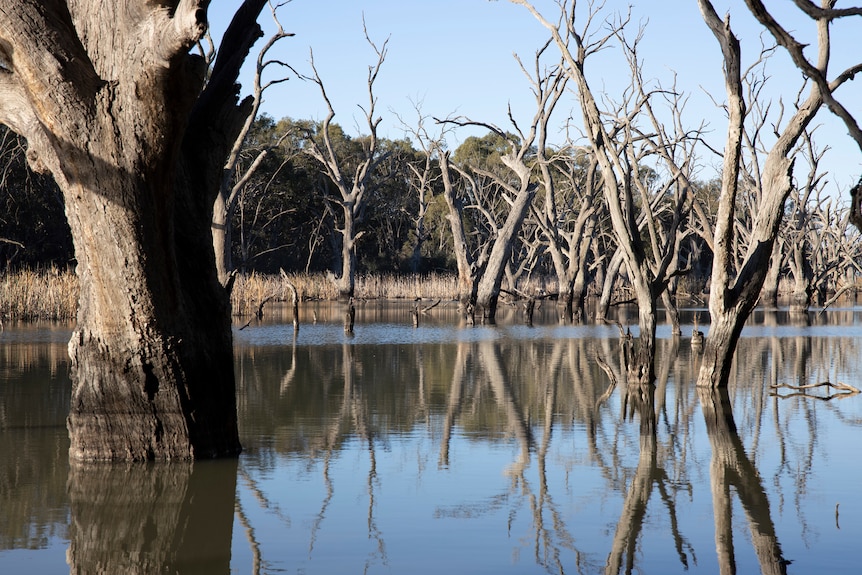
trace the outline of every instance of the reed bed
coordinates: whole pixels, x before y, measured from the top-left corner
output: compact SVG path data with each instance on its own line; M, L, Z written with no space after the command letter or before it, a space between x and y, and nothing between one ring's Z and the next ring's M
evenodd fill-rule
M76 317L78 291L77 280L73 271L55 268L0 272L0 320L67 320ZM295 288L300 301L333 301L338 299L338 292L332 280L324 273L252 274L237 275L231 294L233 314L239 317L251 317L263 311L263 307L271 303L283 302L291 303L292 297L291 285ZM355 283L355 299L360 300L438 300L449 301L457 298L457 274L440 272L425 274L359 274ZM557 282L549 279L535 277L518 283L518 294L557 293Z
M73 270L51 267L49 268L27 269L6 273L0 273L0 318L6 319L29 320L47 319L52 320L66 320L76 317L78 294L78 282Z
M294 286L300 301L329 301L338 299L338 292L333 282L324 274L291 273L283 275L252 274L237 276L232 292L232 306L234 315L243 317L253 315L259 311L261 305L271 302L290 302L292 297L288 282ZM453 274L433 273L431 274L399 275L362 274L357 276L355 283L355 298L360 300L371 299L444 299L454 299L457 295L457 276Z
M77 313L78 285L77 278L72 270L51 267L0 272L0 319L25 321L42 319L57 320L73 319ZM338 293L333 282L324 274L293 273L282 275L252 273L245 275L238 275L234 284L231 298L234 314L242 317L256 314L260 306L272 302L291 302L291 296L288 281L296 288L300 301L337 300ZM457 293L457 277L453 274L434 273L418 275L397 275L363 274L356 277L355 298L360 299L454 299Z

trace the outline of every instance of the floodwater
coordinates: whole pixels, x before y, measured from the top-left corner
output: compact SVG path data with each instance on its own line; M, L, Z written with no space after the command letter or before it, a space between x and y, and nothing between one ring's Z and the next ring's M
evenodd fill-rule
M0 574L27 574L324 574L741 573L859 573L858 545L862 534L862 396L827 387L800 390L774 386L842 382L862 389L862 308L842 308L800 319L758 310L744 331L727 393L699 391L695 386L698 358L687 337L702 309L684 312L684 337L673 339L667 326L660 327L656 387L628 389L621 380L615 387L596 359L619 371L621 353L616 326L559 325L550 306L538 310L534 326L526 326L518 308L503 308L497 326L459 326L453 305L442 304L411 322L410 305L367 303L358 308L354 335L345 334L338 304L307 304L299 332L278 318L235 330L235 345L240 431L245 450L238 459L190 464L69 466L64 420L69 401L66 349L70 325L8 325L0 335Z

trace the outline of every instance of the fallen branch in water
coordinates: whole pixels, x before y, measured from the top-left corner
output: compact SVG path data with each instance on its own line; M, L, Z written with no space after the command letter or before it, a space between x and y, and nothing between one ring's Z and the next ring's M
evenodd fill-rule
M770 389L773 390L769 395L784 398L799 396L803 396L826 401L836 398L843 398L855 395L861 393L860 389L848 384L839 382L833 383L826 381L818 383L796 386L785 383L770 385ZM822 387L827 387L839 392L826 396L809 395L806 391ZM778 393L777 389L791 389L795 393L783 394Z
M817 316L818 318L834 303L842 296L847 292L855 289L857 287L854 285L845 285L842 289L838 290L832 298L825 302L822 309L818 312Z

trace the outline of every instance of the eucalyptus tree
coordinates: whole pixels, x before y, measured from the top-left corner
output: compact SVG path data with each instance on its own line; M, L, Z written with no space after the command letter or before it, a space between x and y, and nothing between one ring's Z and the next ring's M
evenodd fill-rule
M563 91L561 85L565 84L559 67L541 70L538 63L548 44L536 52L537 76L531 79L536 100L536 110L527 131L522 131L510 112L509 117L517 134L507 133L494 126L465 119L447 119L442 122L462 126L483 126L491 131L485 138L469 138L457 149L455 158L460 164L451 164L448 152L441 153L439 159L445 198L449 207L449 216L459 275L459 300L468 314L477 309L489 320L494 321L503 278L519 233L538 189L533 177L536 142L542 148L549 119ZM480 223L487 231L482 240L471 249L463 211L465 197L471 199L469 206L481 214ZM498 160L505 170L494 169L489 163ZM456 179L452 172L457 172L460 177Z
M688 227L682 225L689 201L690 188L679 176L679 169L671 155L658 151L671 143L652 134L656 131L663 135L662 127L651 107L651 101L661 88L649 89L645 86L637 51L640 35L632 42L625 37L626 18L608 23L608 32L602 36L596 35L592 27L601 7L592 5L582 31L576 29L576 2L558 2L560 17L551 23L528 0L510 0L515 4L523 5L549 32L563 59L564 71L575 85L587 143L598 164L602 188L611 223L637 303L639 331L636 348L627 368L629 380L651 383L654 378L654 367L657 303L672 277L676 275L680 242ZM619 42L629 67L630 85L612 111L602 112L587 77L586 64L590 57L608 46L613 41ZM647 177L648 159L657 155L664 161L671 160L673 172L660 189L650 189ZM662 230L657 211L664 198L672 197L671 214L667 228ZM639 218L643 222L646 238L641 233ZM686 138L685 132L674 137Z
M258 115L264 94L271 87L287 80L287 75L271 79L264 79L264 73L273 66L290 67L278 60L268 59L268 53L279 41L294 34L285 31L278 19L277 9L284 4L270 5L271 11L276 30L260 50L255 64L250 101L251 109L231 148L225 163L223 176L220 181L213 208L212 232L217 272L221 283L229 288L229 278L233 268L232 257L232 237L231 233L239 196L271 150L281 144L280 140L266 145L255 147L249 145L247 138ZM250 151L255 151L251 162L241 162L241 155L248 155Z
M775 140L769 149L759 172L763 193L757 205L747 249L739 260L734 261L739 193L743 162L744 125L749 104L744 94L740 42L731 28L729 16L722 21L709 0L698 0L704 20L719 44L722 53L728 123L722 170L722 185L716 224L709 306L711 320L698 380L699 386L718 387L727 385L733 356L743 325L756 304L766 276L787 199L793 188L792 176L795 150L800 139L824 103L850 123L852 118L834 97L834 92L862 69L857 63L828 81L827 74L831 53L830 22L840 14L829 10L816 9L813 4L800 0L795 3L811 18L817 39L816 62L810 62L804 54L802 46L767 10L760 0L745 0L749 10L804 73L803 84L786 121L774 124ZM803 97L802 90L807 87L809 93Z
M239 453L229 300L216 275L211 231L212 208L229 149L251 110L251 101L239 99L238 73L244 59L262 31L255 21L267 0L246 0L241 4L224 35L216 62L208 72L205 60L192 50L207 30L207 0L179 0L143 3L127 0L106 3L94 0L17 0L0 8L0 121L27 140L29 165L38 172L52 174L62 192L74 243L80 292L77 323L69 345L71 381L70 458L77 460L184 459L228 455Z
M366 203L364 222L366 233L357 250L358 262L364 271L391 272L408 269L415 252L414 240L417 223L417 210L422 208L416 202L416 196L410 192L414 183L416 163L425 162L421 154L414 149L411 140L381 138L379 145L381 160L374 173Z
M340 297L345 300L353 296L357 263L356 244L364 232L357 227L363 215L369 190L373 183L374 172L386 156L380 151L377 130L382 118L375 117L377 100L374 94L374 85L387 54L388 39L379 47L368 37L366 29L366 39L376 54L378 61L368 69L367 82L368 104L364 111L368 134L359 141L362 148L360 159L355 165L349 165L345 158L339 155L333 142L331 128L336 113L315 65L312 52L311 63L313 74L309 79L317 85L329 111L316 136L309 134L305 151L318 161L323 172L336 188L336 193L330 195L329 200L340 209L340 269L334 279Z

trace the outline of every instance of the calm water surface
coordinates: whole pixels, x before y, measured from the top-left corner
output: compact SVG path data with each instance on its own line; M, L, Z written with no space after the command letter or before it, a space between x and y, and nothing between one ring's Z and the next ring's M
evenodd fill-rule
M744 332L728 393L699 392L695 386L698 358L687 337L673 338L661 327L655 388L629 390L623 383L613 386L597 358L619 371L620 351L616 327L558 325L545 308L531 328L508 307L497 326L461 327L451 306L438 306L412 325L408 307L370 303L358 310L354 336L344 335L337 304L307 309L298 333L286 322L261 323L234 332L240 427L245 452L236 460L165 465L69 466L64 420L69 400L66 348L71 326L8 326L0 335L0 574L142 573L259 574L442 573L859 573L858 545L862 534L862 397L819 387L803 395L770 385L842 382L862 388L862 307L831 311L803 322L783 314L757 312ZM696 310L686 313L689 335Z

